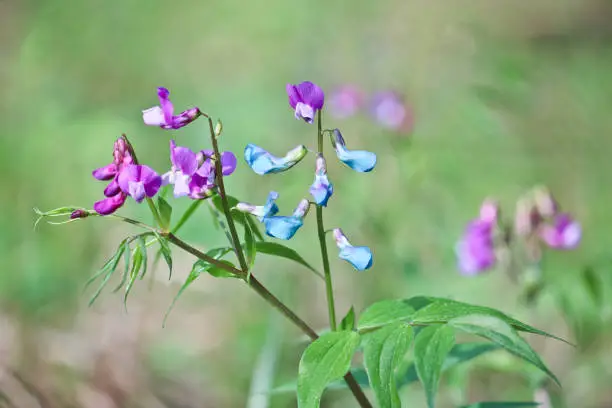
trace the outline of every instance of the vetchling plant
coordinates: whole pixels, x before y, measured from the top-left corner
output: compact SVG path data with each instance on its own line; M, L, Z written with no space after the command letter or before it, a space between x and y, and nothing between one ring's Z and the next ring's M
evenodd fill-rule
M171 272L173 261L172 246L184 251L197 258L177 297L199 276L205 274L220 278L233 278L249 287L312 339L300 361L296 386L298 406L302 408L318 407L323 393L329 387L336 387L342 378L360 407L373 407L363 388L370 388L379 407L401 407L398 388L419 378L425 388L428 407L434 407L441 373L453 365L470 359L492 349L502 348L537 367L558 382L539 356L518 333L522 332L555 337L492 308L472 305L448 299L425 296L380 301L371 305L358 315L352 309L339 323L336 314L327 241L328 234L332 235L338 250L338 256L359 271L368 270L373 265L373 255L369 247L353 245L340 227L325 228L324 210L334 191L326 167L326 140L330 141L336 157L349 168L359 173L368 173L376 166L376 154L366 151L350 150L339 130L323 128L324 92L310 81L286 87L295 117L315 126L316 146L314 181L307 191L311 197L302 199L290 215L278 215L277 192L270 192L263 206L240 201L226 192L224 179L236 170L237 162L234 153L221 151L218 147L223 124L195 107L176 115L167 88L158 88L159 105L142 112L144 124L168 130L179 129L203 117L210 137L206 149L196 152L170 141L170 170L161 175L138 159L134 147L124 134L114 142L112 163L92 171L95 179L108 182L103 192L105 198L93 204L93 209L64 207L45 212L37 211L39 218L64 217L63 224L97 216L126 222L139 231L126 237L118 244L116 252L88 282L101 281L89 304L94 302L119 267L122 257L125 263L116 291L123 289L125 302L134 284L146 275L149 262L148 247L157 246L157 259L163 258ZM257 279L254 270L257 253L291 259L315 273L325 281L330 329L320 336ZM181 238L178 232L205 200L210 205L212 221L224 231L228 244L202 251ZM313 148L301 143L282 157L277 157L258 146L249 143L244 149L244 160L255 173L265 175L287 171L304 159ZM323 274L294 250L278 242L266 240L257 223L263 224L266 235L275 239L288 240L295 236L312 206L315 212ZM146 202L154 218L154 226L116 213L130 198L138 203ZM188 197L194 201L175 223L172 219L172 204L163 196L171 188L175 198ZM456 334L465 333L487 339L490 343L456 343ZM363 368L351 366L355 353L362 354ZM407 363L406 356L414 344L412 363ZM532 406L533 402L519 403L512 406Z

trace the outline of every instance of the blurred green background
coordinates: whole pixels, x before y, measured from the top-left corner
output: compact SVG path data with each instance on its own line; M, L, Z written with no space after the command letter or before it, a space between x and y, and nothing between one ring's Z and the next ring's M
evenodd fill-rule
M376 256L373 269L357 274L347 264L332 259L338 314L343 315L353 304L358 311L380 298L439 295L495 307L578 344L575 348L547 339L529 339L563 383L563 388L546 385L556 407L611 407L612 289L610 243L612 191L609 187L612 122L612 3L605 0L473 0L285 1L246 2L237 0L193 1L0 0L1 169L4 198L0 203L0 407L293 407L292 394L267 395L260 390L290 380L296 373L300 352L299 333L238 282L202 277L178 302L164 330L161 326L164 313L190 269L193 259L175 250L175 272L170 282L163 267L135 287L125 312L120 294L107 289L92 309L86 307L91 290L83 293L83 284L131 229L109 219L90 219L60 227L41 224L35 232L33 207L90 206L102 196L103 184L92 179L90 170L110 162L113 140L124 131L135 145L140 158L162 173L168 166L168 139L199 150L208 146L204 121L171 133L142 125L140 111L156 104L155 87L168 86L177 110L195 105L225 122L221 148L239 153L249 141L279 154L301 143L314 147L316 129L295 120L286 100L285 83L312 80L327 90L347 82L359 85L368 93L391 88L405 94L416 119L411 135L388 133L363 115L344 120L325 119L327 127L341 127L350 147L377 151L380 163L372 174L358 175L328 159L335 194L326 216L328 227L341 226L354 243L371 245ZM546 254L544 273L548 284L537 303L528 307L517 300L522 290L499 270L471 279L456 272L453 248L466 222L475 216L484 196L498 197L509 217L519 196L535 184L548 184L563 206L584 225L583 243L576 252ZM478 400L530 400L542 377L512 357L497 351L444 375L438 405L446 408ZM256 271L267 285L318 329L326 327L324 287L303 268L261 257ZM230 193L248 202L261 203L271 188L281 192L280 208L293 208L312 181L312 157L287 174L260 178L241 162L227 182ZM208 212L203 209L182 232L182 237L200 247L219 245L225 237L213 228ZM290 244L318 266L314 216ZM424 394L416 384L402 390L405 406L424 407ZM331 391L322 401L325 407L354 406L350 394ZM150 221L146 207L130 202L122 212ZM187 207L187 200L177 200L175 213ZM583 270L589 265L594 272L585 280Z

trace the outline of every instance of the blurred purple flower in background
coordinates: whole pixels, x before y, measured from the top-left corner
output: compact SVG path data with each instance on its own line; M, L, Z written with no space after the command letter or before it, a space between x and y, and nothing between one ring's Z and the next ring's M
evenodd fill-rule
M372 97L370 104L370 112L375 121L380 124L384 128L408 133L412 130L413 124L413 119L412 112L404 101L403 97L394 91L384 91L378 93Z
M580 224L571 218L573 217L566 213L562 213L554 216L551 224L542 224L538 232L540 237L544 242L545 244L554 249L567 250L573 249L577 247L581 240L582 232Z
M174 107L172 103L169 99L170 92L165 87L159 87L157 92L160 103L160 105L142 111L144 124L152 126L158 126L164 129L178 129L187 125L197 119L201 114L200 110L197 107L186 110L175 116L174 113Z
M463 275L470 276L476 275L493 267L496 262L496 258L494 240L494 231L497 223L498 211L498 207L496 203L490 200L486 200L481 207L479 218L471 221L466 228L462 237L456 246L455 250L458 260L458 266L460 271Z
M329 96L327 105L329 111L332 116L340 119L347 118L354 115L362 108L364 101L364 94L360 89L352 85L345 85L335 89Z
M288 95L290 105L295 111L295 119L302 119L309 124L313 123L315 115L318 110L321 110L324 104L324 93L322 89L312 82L306 81L297 85L287 84L286 87L286 91Z

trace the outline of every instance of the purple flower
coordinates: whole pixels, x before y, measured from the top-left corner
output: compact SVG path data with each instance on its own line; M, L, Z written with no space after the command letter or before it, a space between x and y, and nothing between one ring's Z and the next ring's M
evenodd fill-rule
M581 240L582 231L579 223L572 219L570 215L566 213L561 213L553 217L552 224L545 224L541 226L538 232L541 239L550 247L554 249L567 250L576 248Z
M174 115L174 108L172 103L169 99L170 92L165 87L159 87L157 92L160 103L160 106L155 106L146 110L142 111L143 115L143 120L146 125L154 126L158 126L164 129L178 129L187 125L197 119L201 114L200 110L197 107L186 110L182 112L178 115Z
M119 174L117 182L122 192L131 196L135 201L139 203L143 201L145 197L153 197L158 191L161 186L162 180L160 176L152 169L145 165L136 165L132 164L124 167Z
M302 119L308 123L313 123L316 112L322 109L324 102L324 92L314 83L307 81L297 85L287 84L286 87L286 91L288 95L290 105L295 111L295 119Z
M196 154L188 148L175 145L175 140L170 140L170 154L172 165L171 170L162 176L162 185L173 184L175 197L185 196L187 195L194 199L203 199L211 196L215 187L215 172L214 163L212 159L214 154L211 150L202 150ZM221 155L222 175L231 175L236 168L237 160L234 154L230 152L223 152Z
M315 179L309 190L314 199L314 200L317 205L326 206L329 199L333 193L333 185L329 182L326 169L326 165L324 157L320 154L319 154L316 160Z
M494 266L496 262L495 250L493 240L493 230L494 224L483 220L478 219L471 222L468 225L461 240L457 244L455 249L458 260L458 266L463 275L471 276L476 275Z
M382 127L393 130L407 132L411 131L413 123L412 114L404 102L403 98L398 93L391 91L377 93L372 99L370 109L373 117Z
M328 107L331 114L333 116L340 119L352 116L360 109L363 103L363 93L356 87L350 85L346 85L336 89L328 99Z
M351 245L341 229L337 228L333 230L333 234L336 244L340 251L338 256L342 259L350 263L356 270L361 271L368 269L372 266L373 260L372 251L367 246L355 246Z
M461 273L468 276L476 275L494 266L497 260L495 251L494 238L494 230L496 225L499 212L499 208L498 203L490 199L486 199L483 203L480 210L479 218L472 221L467 226L461 239L456 245L455 250L458 260L458 265Z
M112 180L104 190L104 194L107 198L95 203L94 208L100 215L107 215L113 213L124 204L126 197L125 193L121 191L118 182L119 175L126 166L132 165L134 161L129 149L128 145L124 137L120 137L114 142L113 157L113 162L101 168L97 169L92 172L93 177L103 181Z

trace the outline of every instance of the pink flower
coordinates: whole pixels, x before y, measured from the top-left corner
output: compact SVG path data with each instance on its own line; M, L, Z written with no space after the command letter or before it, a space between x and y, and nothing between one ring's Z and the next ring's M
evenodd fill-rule
M182 112L178 115L174 115L174 108L172 103L169 99L170 92L165 87L158 87L158 97L160 102L160 106L155 106L146 110L142 111L143 115L143 120L146 125L154 126L158 126L164 129L178 129L187 125L197 119L201 114L200 110L197 107L186 110Z

